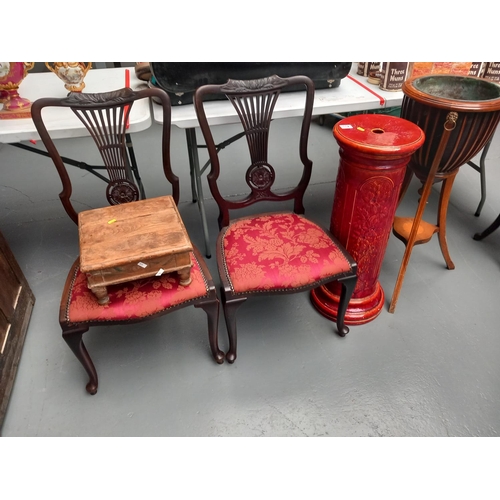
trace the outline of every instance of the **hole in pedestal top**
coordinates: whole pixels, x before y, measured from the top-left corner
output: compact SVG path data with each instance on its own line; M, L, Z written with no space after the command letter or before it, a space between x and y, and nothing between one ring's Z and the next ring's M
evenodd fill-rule
M381 134L384 133L384 130L380 128L374 128L376 129L372 129L372 132L377 134Z

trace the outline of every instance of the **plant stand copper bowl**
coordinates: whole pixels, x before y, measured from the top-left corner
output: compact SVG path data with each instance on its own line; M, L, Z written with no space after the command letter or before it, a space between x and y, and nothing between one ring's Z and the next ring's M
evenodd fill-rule
M401 117L413 122L424 131L426 138L423 146L414 153L408 165L400 196L401 201L414 174L424 184L415 217L395 217L393 229L394 235L404 243L406 247L388 312L394 312L413 246L428 242L437 232L442 253L448 269L455 269L449 254L446 239L446 217L452 186L459 169L481 151L491 138L500 119L500 85L480 78L451 75L427 75L405 81L402 90L404 94L401 112ZM422 218L433 184L442 181L436 225L425 222Z

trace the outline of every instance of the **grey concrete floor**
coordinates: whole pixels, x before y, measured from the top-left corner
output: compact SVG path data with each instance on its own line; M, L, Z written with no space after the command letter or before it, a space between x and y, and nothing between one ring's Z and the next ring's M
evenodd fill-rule
M479 176L471 167L463 166L453 188L448 217L448 244L456 269L447 271L436 239L414 249L395 314L387 310L405 246L391 235L379 278L388 302L379 317L366 325L353 327L344 339L335 334L334 324L317 313L306 294L249 299L238 312L239 337L238 358L234 364L217 365L210 357L204 312L190 307L153 321L129 326L90 329L84 338L99 375L99 391L94 397L85 393L86 374L61 337L58 319L60 295L69 267L78 254L77 228L68 218L58 198L61 185L51 160L7 145L0 145L0 227L37 297L2 432L3 436L355 436L498 436L500 429L500 339L498 333L500 278L500 231L477 243L471 236L489 225L500 212L500 171L497 167L500 154L500 137L498 133L487 157L488 197L480 218L473 215L480 198ZM305 202L307 216L328 227L338 165L338 147L331 133L332 123L327 119L325 126L313 123L310 140L310 155L315 168ZM193 242L203 250L203 239L197 206L191 202L187 154L184 131L172 128L172 163L182 182L180 210ZM132 136L148 196L169 193L159 166L159 126ZM71 174L81 185L74 194L82 209L98 206L104 192L102 182L75 168ZM278 143L271 156L285 157L291 150L286 140L298 121L290 119L274 122ZM65 155L82 160L90 148L89 138L59 141ZM415 214L418 183L413 182L398 213ZM212 247L217 233L216 208L205 184ZM434 222L438 192L436 187L426 210L425 219ZM226 351L228 335L221 315L219 344ZM228 193L241 193L241 185L231 176L227 182ZM237 143L223 153L237 157L243 146ZM216 130L225 139L234 129L226 125ZM215 259L206 259L217 282Z

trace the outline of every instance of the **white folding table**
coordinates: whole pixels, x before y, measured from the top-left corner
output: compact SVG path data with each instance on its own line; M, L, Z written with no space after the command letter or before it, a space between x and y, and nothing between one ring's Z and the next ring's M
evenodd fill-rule
M338 114L343 112L364 111L396 106L401 104L404 93L383 91L376 86L365 82L366 78L356 75L353 69L350 74L340 82L340 86L336 88L316 90L313 107L313 116L332 114ZM190 168L193 201L198 203L203 229L205 241L206 255L210 258L210 248L207 222L204 204L201 177L209 165L209 161L200 169L195 128L199 126L193 103L172 107L172 125L185 129ZM303 113L305 98L305 91L281 93L273 114L273 119L289 118L299 116ZM239 119L235 109L229 101L212 101L206 103L205 107L208 121L212 125L220 125L238 123ZM162 123L162 114L160 106L153 103L153 118L155 122ZM235 140L236 136L219 145L221 149Z
M117 90L125 87L126 70L129 70L130 88L136 88L144 83L136 77L133 68L106 68L89 70L85 78L85 84L84 93L97 93ZM36 142L40 139L31 117L21 119L0 119L0 143L6 143L45 156L49 156L43 147L39 149L36 145L22 144L21 141L29 141ZM89 136L89 133L78 117L68 108L54 108L45 108L43 117L46 126L51 135L55 139L71 138ZM62 81L53 72L37 73L28 73L19 88L19 94L33 102L38 98L47 97L64 97L69 94ZM129 154L130 166L143 196L142 184L136 162L132 143L131 134L148 129L152 123L150 102L146 98L134 103L130 111L128 132L126 136L127 146ZM106 168L101 166L91 166L79 161L68 158L63 158L63 162L86 170L107 182L108 180L96 170Z

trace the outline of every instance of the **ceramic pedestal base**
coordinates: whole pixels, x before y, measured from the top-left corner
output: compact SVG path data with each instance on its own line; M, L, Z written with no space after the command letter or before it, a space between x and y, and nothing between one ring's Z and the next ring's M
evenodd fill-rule
M380 284L376 282L375 287L375 291L371 294L365 297L351 299L345 317L345 323L349 325L360 325L374 320L381 313L385 300L385 294ZM331 290L326 286L321 286L311 291L311 297L313 304L322 315L333 321L336 321L340 296L340 290L336 291Z

